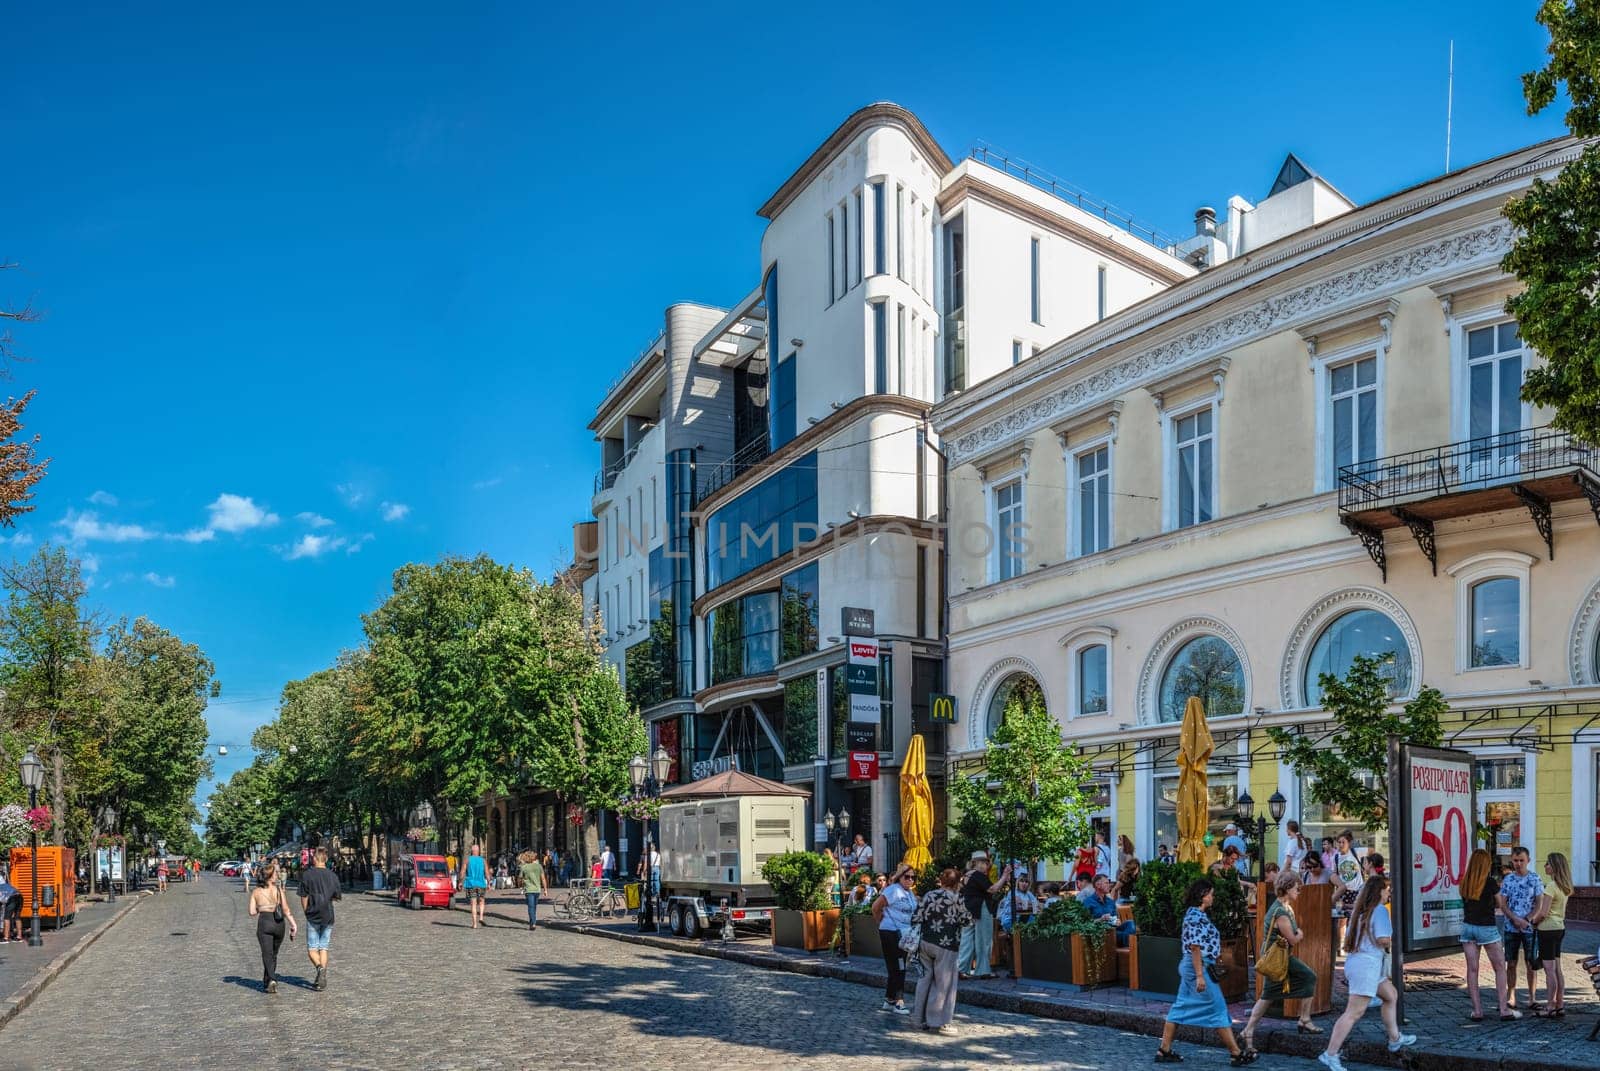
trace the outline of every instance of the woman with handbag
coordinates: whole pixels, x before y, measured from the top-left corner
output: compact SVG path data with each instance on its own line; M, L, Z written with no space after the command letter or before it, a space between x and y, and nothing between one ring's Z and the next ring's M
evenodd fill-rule
M906 950L902 946L902 937L912 929L912 918L919 902L914 889L916 874L911 867L902 864L891 878L881 893L872 901L871 912L879 931L879 939L886 967L887 977L882 1010L903 1015L911 1014L903 998L905 979Z
M972 924L973 919L958 889L962 879L961 872L950 866L940 873L938 887L926 894L912 916L911 925L917 935L923 976L918 985L912 1015L913 1023L922 1029L949 1036L957 1033L950 1023L953 1018L957 992L957 955L962 929Z
M1185 908L1180 939L1179 992L1166 1018L1160 1047L1155 1056L1155 1063L1182 1063L1183 1057L1171 1050L1179 1025L1214 1028L1230 1053L1232 1066L1244 1066L1255 1061L1258 1055L1254 1050L1240 1047L1233 1033L1231 1016L1217 980L1217 963L1221 953L1220 933L1207 915L1214 899L1214 885L1209 879L1200 878L1190 886L1185 896Z
M1315 993L1316 977L1314 970L1289 952L1304 939L1293 909L1302 885L1300 875L1291 869L1278 874L1274 887L1276 896L1264 919L1265 942L1256 962L1256 973L1265 980L1260 997L1254 1005L1240 1039L1248 1051L1254 1051L1253 1039L1257 1026L1270 1004L1286 999L1302 1000L1297 1026L1299 1033L1320 1035L1323 1031L1311 1022L1311 998Z
M256 931L263 964L263 990L267 993L277 993L276 971L278 951L284 937L286 925L291 942L298 930L292 912L285 909L283 891L279 880L278 863L270 860L264 867L259 882L250 894L249 915L258 919Z

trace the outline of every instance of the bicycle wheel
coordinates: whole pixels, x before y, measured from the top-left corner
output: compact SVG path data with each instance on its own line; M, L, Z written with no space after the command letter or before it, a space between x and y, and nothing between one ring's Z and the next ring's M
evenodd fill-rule
M588 893L575 891L568 898L567 906L570 917L579 920L588 919L595 914L597 906L595 899Z

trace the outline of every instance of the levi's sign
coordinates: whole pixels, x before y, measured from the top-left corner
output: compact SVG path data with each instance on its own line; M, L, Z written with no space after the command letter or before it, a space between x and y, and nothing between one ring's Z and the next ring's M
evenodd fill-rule
M876 724L881 720L881 707L878 695L878 677L879 645L874 638L851 638L848 642L848 655L846 669L846 682L849 695L849 721Z

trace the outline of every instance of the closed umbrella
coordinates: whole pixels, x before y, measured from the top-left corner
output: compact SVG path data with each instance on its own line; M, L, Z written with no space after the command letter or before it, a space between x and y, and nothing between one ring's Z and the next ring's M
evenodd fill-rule
M1206 771L1214 746L1202 702L1192 695L1187 701L1181 729L1178 762L1180 770L1177 801L1178 849L1177 857L1180 862L1204 863L1204 839L1209 827L1209 801Z
M903 862L920 872L933 861L928 847L931 843L933 820L932 796L926 773L925 743L921 734L914 734L910 740L900 775L900 792L902 835L906 850Z

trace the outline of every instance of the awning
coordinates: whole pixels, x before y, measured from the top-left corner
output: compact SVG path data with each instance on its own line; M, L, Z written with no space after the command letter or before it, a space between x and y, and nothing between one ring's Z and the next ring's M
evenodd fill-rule
M736 365L753 354L766 338L767 311L763 305L764 295L762 287L758 286L732 309L725 317L697 342L692 351L692 358L713 365L726 367Z
M810 797L810 791L799 787L765 779L737 770L730 769L695 782L675 787L662 792L661 797L666 800L688 800L732 796L789 796Z

